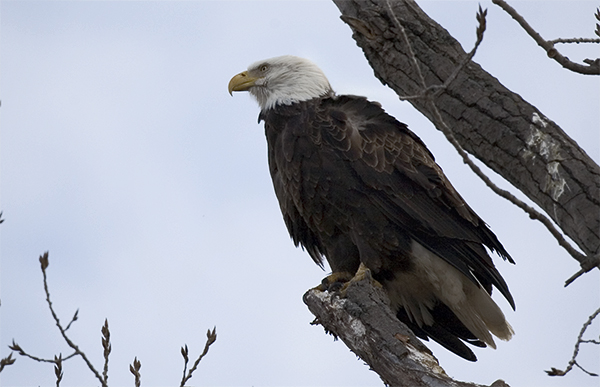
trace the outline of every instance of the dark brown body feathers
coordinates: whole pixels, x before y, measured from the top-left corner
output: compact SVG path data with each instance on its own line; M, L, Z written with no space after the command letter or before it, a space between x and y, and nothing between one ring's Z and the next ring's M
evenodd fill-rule
M269 166L275 190L287 228L295 244L304 247L316 263L322 266L324 256L334 272L345 271L355 273L361 261L372 271L374 278L380 281L391 281L399 274L413 269L415 257L411 252L414 240L454 267L478 286L482 286L489 293L496 286L514 308L514 302L505 282L495 267L485 247L513 263L510 256L489 228L465 202L452 186L422 141L404 125L389 115L377 104L356 95L318 98L293 104L280 106L261 112L259 119L264 121L268 147ZM401 307L397 316L423 338L431 337L459 355L470 360L476 360L471 351L462 344L461 340L485 347L456 317L445 305L440 303L431 310L436 324L429 326L418 326Z

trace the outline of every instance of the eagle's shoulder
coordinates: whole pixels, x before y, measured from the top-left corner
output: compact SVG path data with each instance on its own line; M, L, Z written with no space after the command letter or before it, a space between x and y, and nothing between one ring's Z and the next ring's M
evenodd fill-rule
M390 184L391 192L398 193L411 187L406 187L407 179L416 187L426 192L428 197L446 207L453 208L463 218L477 227L480 219L466 204L451 184L437 164L433 155L421 139L404 124L384 111L379 103L370 101L363 97L348 95L342 96L323 99L315 115L317 118L313 125L318 127L327 144L344 152L346 156L363 174L370 174L377 178L372 184ZM404 181L404 188L393 184L400 181Z
M349 123L353 124L353 128L359 129L368 142L378 142L403 138L411 139L405 143L413 142L433 161L435 160L433 155L427 148L421 139L415 133L408 129L408 126L387 113L383 108L380 103L368 100L366 97L353 95L340 95L322 99L321 108L329 112L336 124L340 124Z

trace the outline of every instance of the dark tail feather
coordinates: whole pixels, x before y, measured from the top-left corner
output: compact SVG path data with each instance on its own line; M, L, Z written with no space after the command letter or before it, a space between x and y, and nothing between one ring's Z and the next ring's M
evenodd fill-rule
M450 310L444 311L445 304L436 306L433 311L432 310L435 323L431 326L424 325L420 327L410 320L405 310L402 307L397 313L398 319L407 325L413 332L418 337L425 340L432 339L450 351L467 360L475 362L477 358L473 352L466 346L464 342L479 347L486 347L486 344L477 339L456 317Z

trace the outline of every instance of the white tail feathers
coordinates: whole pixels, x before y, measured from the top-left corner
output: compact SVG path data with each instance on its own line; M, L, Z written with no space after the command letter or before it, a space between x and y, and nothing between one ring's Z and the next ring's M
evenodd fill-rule
M510 340L514 333L513 329L507 321L503 313L483 287L476 285L464 275L448 263L418 243L413 241L412 252L415 259L415 269L408 272L395 273L397 277L385 286L393 306L403 306L410 318L420 326L432 324L433 320L430 312L437 299L447 305L464 325L479 339L494 349L497 347L491 334L505 341Z
M464 302L461 302L456 305L448 305L467 328L481 340L491 347L495 349L496 345L491 335L492 334L502 340L507 341L511 339L514 333L513 329L507 321L503 313L487 292L481 287L476 285L464 276L463 287L465 295Z

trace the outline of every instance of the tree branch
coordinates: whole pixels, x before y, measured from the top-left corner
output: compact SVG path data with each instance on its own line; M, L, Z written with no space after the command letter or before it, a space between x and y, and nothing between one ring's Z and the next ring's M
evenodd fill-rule
M16 359L12 358L12 353L6 357L1 359L0 362L0 372L2 372L2 371L6 366L14 364L14 361L15 363ZM0 214L1 216L1 212Z
M581 74L592 75L600 75L600 64L597 62L593 62L586 66L571 61L560 53L554 46L554 42L565 43L562 41L547 41L536 31L535 31L519 13L507 3L503 0L492 0L493 3L497 5L510 15L535 41L538 45L544 49L549 57L553 59L567 69ZM600 42L597 38L590 41L595 43Z
M584 43L600 43L600 39L596 38L558 38L549 41L550 43L555 44L559 43L564 44L577 43L575 44Z
M39 259L43 276L44 289L46 296L46 300L51 313L56 325L67 344L74 350L76 355L80 356L84 361L90 370L100 382L103 387L107 387L106 380L104 380L98 371L94 367L83 351L81 351L77 345L66 335L66 330L62 325L56 313L55 312L50 299L50 294L48 288L46 270L49 264L48 253L46 251Z
M585 343L590 343L598 345L600 344L600 341L592 340L584 340L583 336L588 327L592 324L593 320L600 314L600 309L597 309L588 319L583 325L577 338L572 357L568 364L567 368L563 371L552 367L550 371L545 372L550 376L563 376L572 370L573 366L577 366L579 368L584 372L591 376L598 377L599 375L595 373L588 371L578 363L576 359L579 353L580 344Z
M187 345L181 348L181 353L184 359L184 367L182 379L179 387L184 387L186 382L192 377L193 373L197 368L200 362L207 353L210 347L216 340L217 336L216 331L216 327L214 327L212 331L209 328L207 331L207 339L203 351L196 360L193 365L186 374L186 371L189 360L189 353Z
M11 345L9 345L9 348L13 351L17 352L20 356L23 356L29 358L38 362L53 363L55 363L55 360L42 358L32 355L23 350L20 345L16 343L13 338L13 341ZM64 361L69 359L77 355L76 351L70 355L64 358L61 357L61 360Z
M141 375L140 371L141 367L141 362L135 357L133 362L130 366L130 371L134 376L135 387L141 387Z

